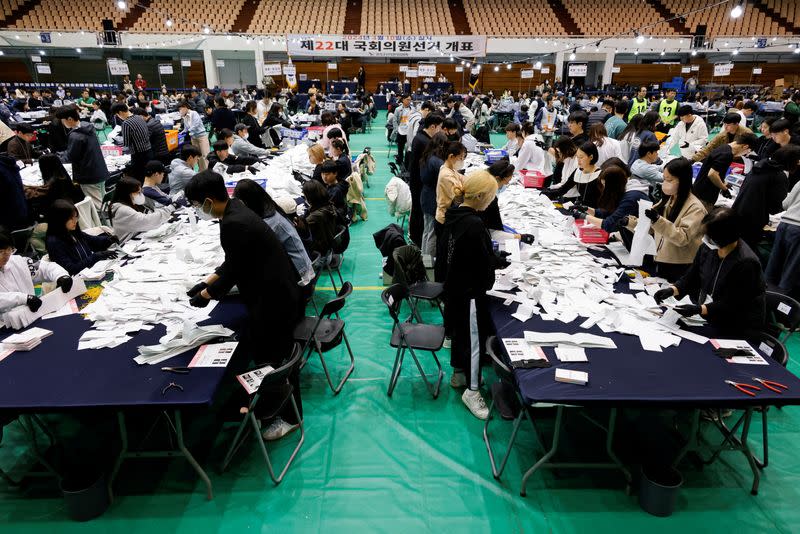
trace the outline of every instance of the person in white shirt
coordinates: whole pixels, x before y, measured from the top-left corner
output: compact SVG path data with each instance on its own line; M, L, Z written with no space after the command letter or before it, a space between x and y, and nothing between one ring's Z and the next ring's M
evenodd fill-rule
M522 125L522 130L525 136L524 142L519 150L518 155L512 162L517 170L536 170L547 176L553 174L551 169L546 168L546 164L547 158L544 150L535 143L535 126L531 122L527 122Z
M410 154L413 141L418 131L420 123L423 122L430 112L435 110L435 106L431 102L426 100L422 103L418 112L417 111L413 112L409 118L409 122L406 145L406 152Z
M249 156L257 158L265 158L270 154L269 150L257 147L248 141L248 129L246 125L242 123L238 123L235 127L235 132L233 138L233 142L231 146L235 155L240 156Z
M28 258L14 254L15 250L12 238L4 232L0 232L0 314L20 306L27 305L32 312L38 311L43 302L35 295L34 283L53 282L66 293L72 289L72 279L64 268L53 262L42 260L37 264Z
M262 124L266 118L272 105L272 100L269 92L265 91L262 98L257 103L257 111L256 118L259 124Z
M601 165L607 160L615 157L622 159L622 151L620 141L611 138L607 136L607 131L603 122L598 122L589 127L589 140L594 143L598 150L598 157L597 166Z
M708 129L705 122L701 117L694 115L693 108L689 105L682 105L677 109L678 123L674 128L667 142L667 153L670 153L674 146L678 146L682 156L688 159L692 159L694 155L708 143Z
M411 106L411 95L405 93L401 98L401 105L396 108L394 112L394 130L396 133L396 139L398 152L396 159L398 164L402 165L405 160L406 145L408 140L409 126L409 120L415 111Z
M123 176L118 183L114 191L112 199L108 209L108 215L116 237L122 242L139 233L155 229L159 227L170 218L175 209L174 205L159 207L152 211L145 209L146 198L142 191L142 185L135 179Z

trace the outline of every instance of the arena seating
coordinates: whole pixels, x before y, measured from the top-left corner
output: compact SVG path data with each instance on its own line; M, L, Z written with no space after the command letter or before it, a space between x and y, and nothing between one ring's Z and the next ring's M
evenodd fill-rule
M212 2L196 2L189 0L152 0L150 10L146 10L139 18L130 30L138 32L169 33L198 33L202 27L197 24L207 25L213 28L215 32L226 32L230 30L245 0L227 0L223 5ZM175 22L171 28L166 27L164 13L169 13ZM182 19L192 22L181 22Z
M468 21L475 34L503 36L545 35L564 35L565 33L557 16L549 6L547 0L464 0L464 5Z
M361 33L378 34L408 34L449 35L456 34L448 6L447 0L409 0L405 1L365 0L363 4L361 27Z
M787 33L781 25L765 15L762 11L752 7L747 8L744 16L738 19L733 19L729 16L730 6L726 5L720 5L707 10L691 14L686 17L686 25L692 32L696 31L698 25L706 25L706 35L713 37L719 35L723 36L776 35L783 35ZM686 13L695 9L699 9L708 4L706 0L661 0L668 9L674 13ZM771 5L778 11L782 3L780 0L768 0ZM788 14L788 7L784 8Z
M0 0L0 5L2 5L2 11L0 11L0 22L5 21L9 17L18 9L24 5L28 0Z
M563 0L564 5L571 15L584 35L610 36L626 31L633 27L640 27L658 22L663 18L654 7L644 0L635 0L629 3L615 3L604 0ZM651 35L668 36L674 36L675 33L670 24L659 24L647 32Z
M71 1L41 2L15 24L16 28L33 30L44 29L82 30L102 31L102 20L109 19L116 25L124 18L130 6L125 10L120 10L112 1L70 0ZM2 0L5 12L7 3L20 5L28 3L22 0Z
M343 33L347 0L321 0L313 3L313 9L309 9L309 4L304 0L260 0L248 29L249 32L271 34L298 33L311 32L318 33L339 34Z

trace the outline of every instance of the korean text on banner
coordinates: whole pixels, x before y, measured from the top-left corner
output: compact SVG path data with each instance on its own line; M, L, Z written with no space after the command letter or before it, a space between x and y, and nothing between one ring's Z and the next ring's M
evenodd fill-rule
M329 35L307 34L288 34L287 39L287 54L296 56L361 57L377 56L384 57L424 57L441 52L446 54L465 55L472 57L484 57L486 53L486 37L469 35L436 36L432 35Z

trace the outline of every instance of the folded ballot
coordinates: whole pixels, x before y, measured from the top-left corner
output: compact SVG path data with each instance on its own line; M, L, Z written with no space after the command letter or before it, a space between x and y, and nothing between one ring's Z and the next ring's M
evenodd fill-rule
M4 339L2 343L6 350L21 351L28 351L40 344L44 338L52 335L53 331L35 327L22 332L14 334Z
M613 349L618 348L611 338L585 333L574 334L525 331L524 336L525 340L530 343L541 346L573 345L585 348L607 348Z

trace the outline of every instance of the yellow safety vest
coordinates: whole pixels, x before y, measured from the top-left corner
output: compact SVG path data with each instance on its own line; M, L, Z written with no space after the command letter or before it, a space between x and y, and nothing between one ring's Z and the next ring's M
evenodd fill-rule
M648 110L649 104L646 98L640 102L635 96L632 101L632 105L628 117L628 121L635 116L643 114Z
M671 104L665 100L661 100L659 107L659 112L660 118L662 122L671 126L674 124L676 117L676 113L678 105L677 100L673 100Z

